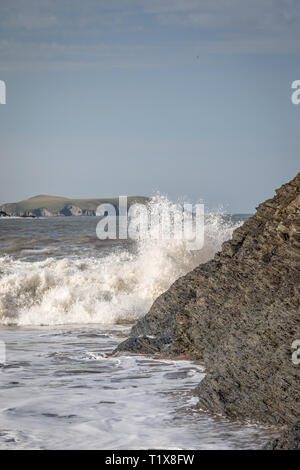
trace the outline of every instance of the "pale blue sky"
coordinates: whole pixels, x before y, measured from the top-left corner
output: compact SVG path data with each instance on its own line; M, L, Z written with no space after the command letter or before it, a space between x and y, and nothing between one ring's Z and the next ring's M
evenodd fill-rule
M299 141L300 107L291 104L291 83L300 77L300 2L292 0L123 0L98 1L0 0L0 79L5 80L7 88L7 105L0 105L0 143L1 147L0 202L11 202L42 193L74 197L105 197L121 195L151 195L157 190L175 199L183 197L191 201L204 200L211 209L222 205L230 212L252 212L257 204L273 194L273 190L294 176L299 169Z

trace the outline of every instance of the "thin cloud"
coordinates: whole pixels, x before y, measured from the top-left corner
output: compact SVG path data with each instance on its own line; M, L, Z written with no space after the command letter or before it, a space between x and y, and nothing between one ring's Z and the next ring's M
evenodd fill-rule
M104 67L146 67L167 64L182 64L194 61L195 54L228 53L280 53L300 53L300 2L295 0L195 0L88 0L84 2L77 0L61 0L57 2L46 0L2 0L1 5L0 30L0 69L19 68L28 65L71 67L90 65Z

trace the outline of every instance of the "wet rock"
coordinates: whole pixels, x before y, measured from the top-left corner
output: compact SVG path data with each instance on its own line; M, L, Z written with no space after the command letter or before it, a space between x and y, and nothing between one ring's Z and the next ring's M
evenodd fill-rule
M273 440L267 443L264 448L266 450L300 450L300 421L297 421L293 427L283 432L281 437Z
M134 351L135 353L146 354L154 354L163 351L164 345L164 338L153 338L145 336L141 336L139 337L130 337L120 344L117 350L118 352L125 351Z
M234 419L248 419L264 423L293 426L299 417L299 367L292 362L292 342L300 337L299 319L300 251L300 172L294 179L276 191L276 195L259 206L256 213L234 232L231 240L224 243L221 251L210 261L177 280L171 287L156 300L147 315L132 328L130 339L119 346L119 350L137 351L137 338L144 335L156 338L159 352L172 356L183 354L187 357L204 361L208 373L198 387L199 408L228 416Z

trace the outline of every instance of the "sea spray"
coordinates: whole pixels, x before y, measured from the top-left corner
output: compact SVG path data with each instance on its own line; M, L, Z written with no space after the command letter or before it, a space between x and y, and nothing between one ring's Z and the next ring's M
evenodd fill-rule
M233 230L237 225L219 213L206 215L204 248L198 251L188 250L188 240L152 240L148 237L131 244L121 242L104 255L101 251L98 257L79 258L67 257L61 259L52 257L38 261L31 261L4 256L0 258L0 324L28 325L97 324L107 325L123 322L131 322L144 315L149 309L154 300L163 292L179 277L213 257L225 240L229 239ZM152 207L156 204L167 206L171 204L165 197L155 197L150 203Z

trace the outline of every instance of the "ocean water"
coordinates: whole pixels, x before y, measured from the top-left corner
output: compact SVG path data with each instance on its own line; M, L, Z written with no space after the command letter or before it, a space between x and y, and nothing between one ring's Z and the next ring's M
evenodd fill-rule
M205 374L203 365L187 361L175 361L125 354L115 357L110 355L116 345L128 335L130 325L147 312L155 298L168 288L178 277L211 258L246 216L230 218L219 215L206 216L205 243L201 251L190 252L184 241L153 241L146 239L136 242L120 240L102 241L96 238L97 217L82 217L23 219L0 218L0 342L5 345L6 359L0 365L0 449L239 449L260 448L269 437L270 431L257 426L234 423L198 412L195 406L197 402L193 390Z

